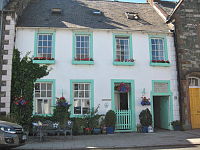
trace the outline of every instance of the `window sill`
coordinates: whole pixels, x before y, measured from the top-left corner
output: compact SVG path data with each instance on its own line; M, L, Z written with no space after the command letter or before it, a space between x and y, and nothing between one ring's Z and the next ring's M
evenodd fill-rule
M44 64L55 64L55 60L33 60L33 63Z
M114 61L113 64L113 65L120 66L134 66L135 64L135 62L118 62Z
M73 60L72 63L72 64L77 65L94 65L94 61L77 61Z
M35 114L37 113L33 114L35 116L52 116L54 114Z
M171 66L170 63L158 63L150 62L150 66L156 66L167 67Z

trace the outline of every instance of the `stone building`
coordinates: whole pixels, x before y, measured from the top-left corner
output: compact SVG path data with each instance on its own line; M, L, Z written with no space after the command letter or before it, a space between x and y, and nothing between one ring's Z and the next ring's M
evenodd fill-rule
M185 129L196 128L200 128L200 0L180 0L173 12L169 17L170 19L167 21L174 23L175 27L176 50L177 54L178 66L178 72L180 100L180 106L181 120Z
M27 4L28 4L29 0L1 0L0 3L0 13L1 17L0 26L1 30L0 31L1 38L0 39L0 70L1 68L0 75L0 80L1 84L0 89L1 89L0 98L0 115L5 115L9 113L10 111L10 99L11 87L12 61L12 57L14 45L15 37L15 28L17 20L22 13L23 9L26 8Z

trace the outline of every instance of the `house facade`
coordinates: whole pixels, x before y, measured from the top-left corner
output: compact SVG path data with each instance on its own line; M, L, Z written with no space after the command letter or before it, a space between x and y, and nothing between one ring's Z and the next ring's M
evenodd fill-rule
M47 64L51 70L48 76L37 80L35 84L34 97L34 115L51 115L56 104L56 97L64 96L70 104L71 117L81 117L89 112L93 109L99 107L98 114L104 114L111 109L115 111L117 116L117 122L116 127L117 131L135 131L136 127L139 122L139 115L142 110L149 108L152 114L154 127L167 129L171 129L170 122L174 120L179 120L179 109L177 83L177 75L175 51L173 34L169 32L169 28L155 11L149 4L125 3L119 2L75 0L77 1L63 1L44 0L32 2L27 8L19 21L17 28L15 48L19 49L24 56L28 51L33 58L33 63ZM145 96L150 101L151 105L140 105Z
M177 6L172 13L168 22L174 23L175 27L175 34L176 42L178 69L178 74L180 93L180 101L181 119L184 129L191 129L200 128L200 23L199 25L200 19L200 15L199 17L200 9L199 11L200 6L200 2L198 1L184 0L180 0Z
M22 12L26 7L29 2L29 0L1 0L0 3L0 36L1 34L0 41L0 84L1 82L0 91L0 115L8 115L10 112L10 107L11 85L12 65L12 57L15 39L15 28L18 17L22 14Z

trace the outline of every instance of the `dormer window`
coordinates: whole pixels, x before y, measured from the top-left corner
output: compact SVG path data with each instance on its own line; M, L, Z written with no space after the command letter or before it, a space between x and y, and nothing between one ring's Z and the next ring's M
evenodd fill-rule
M130 12L126 12L125 14L127 18L127 19L134 20L138 20L139 18L138 13Z
M62 10L61 8L52 8L51 11L52 14L61 14Z

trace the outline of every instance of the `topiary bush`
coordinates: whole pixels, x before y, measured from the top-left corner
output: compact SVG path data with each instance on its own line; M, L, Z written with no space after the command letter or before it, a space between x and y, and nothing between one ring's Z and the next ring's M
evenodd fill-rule
M142 126L151 126L152 124L152 116L148 108L146 109L141 111L141 113L139 115L140 122Z
M105 118L105 123L106 127L111 127L115 128L116 120L116 115L114 111L112 110L110 110L106 113Z

